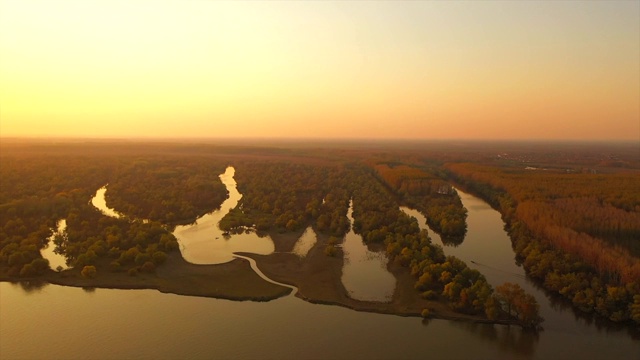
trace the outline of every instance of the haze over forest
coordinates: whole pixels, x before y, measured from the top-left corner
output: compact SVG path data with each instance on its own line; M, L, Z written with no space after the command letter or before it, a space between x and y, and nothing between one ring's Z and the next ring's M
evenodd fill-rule
M628 140L640 140L640 1L531 2L366 2L78 1L1 1L0 6L0 131L1 137L105 137L110 138L149 137L246 137L323 138Z

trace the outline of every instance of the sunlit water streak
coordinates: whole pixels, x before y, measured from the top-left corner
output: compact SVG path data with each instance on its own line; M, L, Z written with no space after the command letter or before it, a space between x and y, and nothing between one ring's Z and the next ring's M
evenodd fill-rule
M219 175L228 192L228 198L221 204L220 208L200 217L192 224L176 226L172 234L177 238L182 256L187 261L194 264L218 264L233 261L235 252L242 252L266 255L273 253L275 248L272 240L269 236L261 237L253 232L228 235L219 228L219 221L232 209L236 207L242 196L237 189L237 185L234 179L235 169L231 167L227 167L224 174ZM104 214L116 218L120 218L124 215L107 206L105 198L106 186L98 190L90 202Z
M115 210L107 206L106 201L105 195L107 190L107 184L101 188L97 190L95 195L91 200L91 204L102 212L104 215L115 218L120 218L124 216Z
M220 220L232 209L236 207L242 196L237 189L237 185L234 179L235 169L231 167L227 167L226 171L219 177L228 190L228 198L221 204L220 208L197 219L194 224L177 226L173 233L180 245L180 250L184 259L190 263L199 264L218 264L233 261L235 252L241 252L268 255L274 252L275 248L273 241L269 236L260 237L254 232L245 232L238 234L226 234L219 227Z

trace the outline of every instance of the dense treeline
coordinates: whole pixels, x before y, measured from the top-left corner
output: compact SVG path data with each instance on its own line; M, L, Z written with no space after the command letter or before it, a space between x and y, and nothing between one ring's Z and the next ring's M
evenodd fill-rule
M354 231L362 236L363 240L367 243L383 243L388 236L394 234L414 234L420 231L417 222L400 210L399 205L390 192L370 173L369 169L363 167L356 170L354 178L349 182L353 189L353 207Z
M156 266L161 264L167 259L167 253L178 249L178 244L174 236L163 226L159 223L155 222L129 221L105 216L90 205L86 205L72 209L67 218L67 227L66 236L55 238L56 249L67 256L67 261L75 267L80 269L86 266L94 266L99 271L105 270L117 272L126 271L133 275L140 271L153 272Z
M106 195L106 199L109 206L126 215L135 218L162 222L166 224L187 223L194 221L198 216L211 211L220 206L227 196L226 188L220 181L219 176L224 170L224 164L209 158L197 157L176 157L172 158L139 158L118 168L111 178Z
M41 275L49 269L49 262L40 255L40 250L46 242L47 237L51 235L51 227L55 226L55 222L45 214L35 214L31 213L26 217L19 208L3 206L0 210L0 217L3 222L2 227L0 227L0 273L3 272L12 277Z
M442 247L432 244L427 232L420 229L416 219L409 216L400 210L396 200L368 169L363 167L352 169L353 176L348 180L353 192L353 206L354 230L368 243L383 242L386 247L386 252L391 260L408 269L416 279L415 288L425 299L445 300L455 312L470 314L482 314L492 319L506 319L513 316L524 327L536 327L542 320L538 315L538 306L535 299L520 289L516 300L502 296L494 291L480 272L470 268L460 259L451 256L445 257Z
M56 251L66 257L69 264L81 270L87 265L98 271L111 270L151 271L166 258L166 252L177 250L177 242L166 228L157 223L130 222L106 217L90 205L89 201L97 189L109 181L111 176L121 167L126 167L134 158L111 157L101 154L94 157L76 154L75 148L60 152L54 152L55 156L49 154L8 151L0 155L0 255L0 276L29 277L40 275L50 271L48 261L42 258L40 251L47 243L58 220L67 219L66 235L55 237Z
M416 279L415 288L424 299L446 300L454 311L467 314L483 314L494 320L515 318L522 326L536 328L542 320L538 314L539 307L535 299L518 287L520 296L516 300L502 296L500 292L495 292L480 272L470 268L461 260L452 256L445 257L443 250L438 246L431 243L426 231L420 231L416 219L403 220L407 215L400 213L398 217L401 224L409 223L406 233L398 232L388 234L385 240L387 255L394 261L402 266L407 267ZM396 229L402 228L396 225Z
M640 176L632 174L613 174L603 175L538 173L532 174L515 171L508 171L472 164L450 164L446 166L458 180L487 199L500 210L508 224L516 253L529 275L541 281L547 289L556 292L569 299L578 308L587 312L595 312L616 321L632 320L640 323L640 260L631 253L637 248L640 237L640 206ZM612 235L607 242L598 234Z
M26 156L19 153L0 154L0 204L5 205L15 201L30 201L35 202L56 197L61 198L80 194L87 197L105 182L109 173L113 171L116 165L113 159L99 163L94 159L73 153L66 156L49 156L45 154L37 156Z
M87 202L95 188L105 181L108 171L112 169L113 163L108 163L101 167L96 164L94 160L72 153L65 156L50 156L43 154L36 156L8 151L0 155L0 272L13 277L21 276L26 277L40 275L49 270L49 262L40 255L40 249L44 247L58 219L65 217L74 205Z
M495 319L516 318L523 326L534 327L542 320L537 316L537 305L534 298L521 296L512 309L520 309L509 313L507 304L511 304L496 294L483 276L476 270L472 270L462 261L453 257L445 257L442 248L432 244L426 231L421 231L416 220L401 211L395 197L376 177L369 167L357 163L338 167L275 162L236 162L234 166L239 190L243 195L238 207L222 220L221 227L229 231L242 230L255 226L257 230L293 231L301 226L314 225L319 231L332 234L335 243L336 237L344 235L349 228L346 214L350 198L353 206L354 230L368 244L383 244L390 259L407 268L416 279L416 291L426 298L447 301L456 312L485 315ZM334 244L330 244L326 250L327 255L335 254Z
M418 210L426 215L429 226L440 234L444 242L448 244L458 244L463 240L466 233L466 220L467 212L455 190L445 181L435 176L417 168L404 165L390 166L386 164L375 164L374 168L379 178L393 191L400 196L402 202Z

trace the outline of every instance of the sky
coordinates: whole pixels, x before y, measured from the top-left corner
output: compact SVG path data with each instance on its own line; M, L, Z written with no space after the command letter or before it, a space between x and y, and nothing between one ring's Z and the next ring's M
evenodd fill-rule
M16 1L0 0L0 137L201 138L237 137L260 138L320 138L640 140L640 1L486 1L354 1L231 2L198 0L186 1Z

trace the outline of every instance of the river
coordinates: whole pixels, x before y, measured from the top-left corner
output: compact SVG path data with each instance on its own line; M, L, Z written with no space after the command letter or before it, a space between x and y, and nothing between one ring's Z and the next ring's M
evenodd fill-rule
M267 255L274 252L274 243L270 237L259 237L253 232L230 235L225 234L219 227L220 220L232 209L236 207L242 196L237 189L237 185L234 179L235 169L228 166L224 173L220 175L220 179L227 189L228 193L227 199L221 204L220 208L197 219L193 224L177 226L173 233L178 241L183 258L190 263L199 264L218 264L233 261L235 252L243 252Z
M499 214L480 199L460 192L464 204L468 211L468 235L459 247L445 247L445 253L458 256L482 272L493 285L506 281L517 282L534 295L541 305L544 331L531 333L512 326L477 324L444 320L423 321L415 318L359 312L336 306L310 304L292 295L269 302L242 302L165 294L152 290L85 289L42 284L0 282L0 359L74 359L110 359L133 358L166 359L230 358L363 359L418 358L443 359L635 359L640 353L640 341L630 335L628 330L605 326L599 327L552 301L526 280L521 269L517 266ZM432 233L435 243L440 240ZM419 222L425 226L424 217Z

